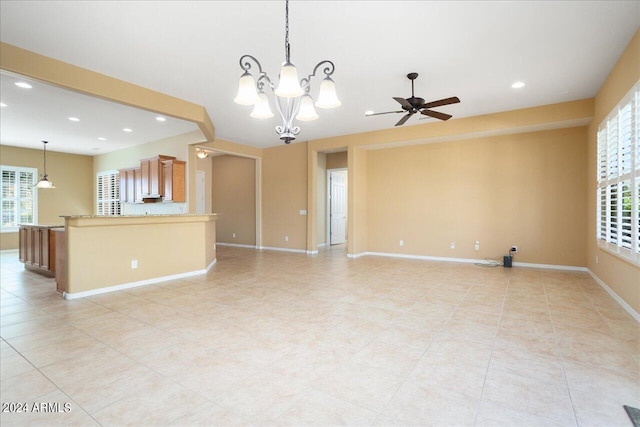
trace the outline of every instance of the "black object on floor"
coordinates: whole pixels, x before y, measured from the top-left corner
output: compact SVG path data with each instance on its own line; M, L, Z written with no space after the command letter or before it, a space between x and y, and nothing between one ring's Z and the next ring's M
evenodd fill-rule
M627 413L634 427L640 427L640 409L624 405L623 406L623 407Z

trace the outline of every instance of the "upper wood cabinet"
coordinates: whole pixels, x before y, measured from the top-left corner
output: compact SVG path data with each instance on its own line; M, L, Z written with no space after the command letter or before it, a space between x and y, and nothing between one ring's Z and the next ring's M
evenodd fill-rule
M140 160L140 167L119 169L120 189L120 201L124 203L143 203L145 198L161 199L167 202L186 202L186 196L186 162L178 160L173 156L160 155Z
M183 202L186 200L185 193L185 175L186 161L174 160L162 160L164 185L164 201Z
M164 190L165 184L163 173L163 161L168 160L175 160L175 157L169 156L160 155L140 160L141 174L142 198L151 197L155 198L164 196Z
M142 202L141 194L140 193L141 187L137 184L140 174L140 168L130 168L126 169L120 169L119 172L120 194L120 201L124 203L131 203Z

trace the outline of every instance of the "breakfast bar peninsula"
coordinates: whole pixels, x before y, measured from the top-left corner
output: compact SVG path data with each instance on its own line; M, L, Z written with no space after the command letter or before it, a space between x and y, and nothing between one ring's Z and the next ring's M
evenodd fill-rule
M72 299L206 273L216 263L216 214L181 214L177 215L139 215L95 216L89 215L63 216L65 222L64 235L60 242L63 255L64 274L56 279L66 299Z

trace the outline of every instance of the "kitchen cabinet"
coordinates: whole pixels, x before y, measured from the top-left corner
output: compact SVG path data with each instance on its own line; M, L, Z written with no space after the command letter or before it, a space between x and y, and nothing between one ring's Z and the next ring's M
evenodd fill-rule
M185 202L186 198L185 191L185 173L186 163L187 162L173 159L171 160L166 160L162 161L164 186L164 201L167 202L171 201L174 202Z
M175 160L175 157L169 156L160 155L140 160L141 177L142 197L145 198L159 198L164 196L165 183L163 173L163 161L168 160Z
M28 224L21 224L19 227L19 258L25 265L25 267L50 274L55 273L55 243L56 245L55 235L53 230L61 226L48 226Z
M120 194L120 201L123 203L133 203L142 202L142 198L138 190L142 187L136 183L140 176L140 172L136 173L141 168L128 168L126 169L120 169L119 172Z

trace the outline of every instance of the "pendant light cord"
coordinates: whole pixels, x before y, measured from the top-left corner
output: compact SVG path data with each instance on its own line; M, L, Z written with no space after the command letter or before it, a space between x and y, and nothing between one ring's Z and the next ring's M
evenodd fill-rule
M288 0L286 0L285 7L285 52L286 62L289 63L290 61L290 55L289 34L289 9L288 4L289 4Z
M46 169L46 146L47 142L45 141L43 141L44 145L44 174L42 174L46 177L47 176Z

